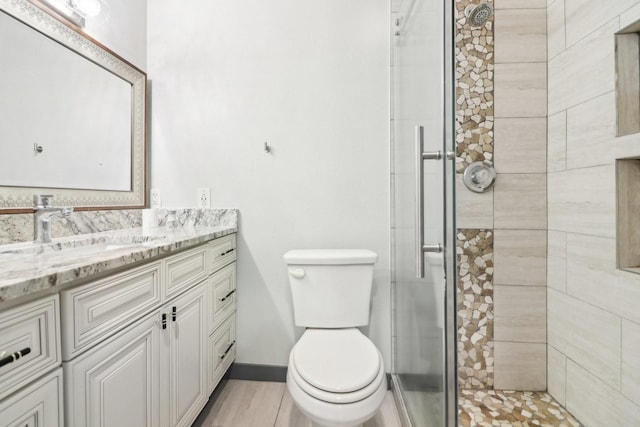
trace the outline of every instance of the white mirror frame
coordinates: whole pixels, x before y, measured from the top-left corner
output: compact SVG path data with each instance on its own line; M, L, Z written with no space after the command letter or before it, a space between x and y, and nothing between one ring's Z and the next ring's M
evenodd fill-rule
M146 74L107 48L59 20L27 0L0 0L0 10L16 18L35 30L60 43L75 52L132 84L132 125L131 146L132 162L131 191L108 191L48 188L44 187L9 187L0 185L0 213L10 213L29 212L33 210L33 194L53 194L55 206L71 206L83 210L135 208L144 208L146 203Z

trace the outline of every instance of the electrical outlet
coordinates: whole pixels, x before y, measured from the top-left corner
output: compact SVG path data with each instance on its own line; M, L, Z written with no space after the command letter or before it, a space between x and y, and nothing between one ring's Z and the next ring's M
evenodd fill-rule
M209 209L211 205L210 201L211 195L210 188L200 188L198 189L197 190L197 207L203 209Z
M161 198L160 189L154 188L153 187L150 191L150 208L153 209L157 209L161 208Z

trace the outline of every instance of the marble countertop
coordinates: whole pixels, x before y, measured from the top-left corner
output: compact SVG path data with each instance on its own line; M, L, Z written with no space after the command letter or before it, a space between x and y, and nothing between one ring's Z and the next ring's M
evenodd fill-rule
M191 247L225 235L237 232L237 225L220 225L216 226L181 227L176 228L158 227L149 229L137 228L123 229L54 239L51 243L44 244L24 243L0 245L0 306L18 298L45 291L56 292L66 284L85 278L117 269L132 264Z

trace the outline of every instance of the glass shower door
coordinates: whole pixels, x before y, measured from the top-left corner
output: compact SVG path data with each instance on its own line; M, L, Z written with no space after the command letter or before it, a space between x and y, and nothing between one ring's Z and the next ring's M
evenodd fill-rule
M397 11L392 13L393 47L393 133L392 156L393 310L393 363L392 376L395 396L406 424L418 427L457 426L455 359L455 271L454 180L452 85L452 5L447 0L402 0Z

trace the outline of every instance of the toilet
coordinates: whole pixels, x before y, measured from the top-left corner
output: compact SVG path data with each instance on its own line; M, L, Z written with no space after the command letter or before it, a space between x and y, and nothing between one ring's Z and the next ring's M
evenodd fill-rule
M375 415L385 397L387 385L383 359L378 349L357 327L367 325L369 321L373 266L377 259L377 254L369 250L292 250L285 254L292 294L295 325L307 329L290 352L287 376L287 386L295 404L312 422L314 427L357 427Z

